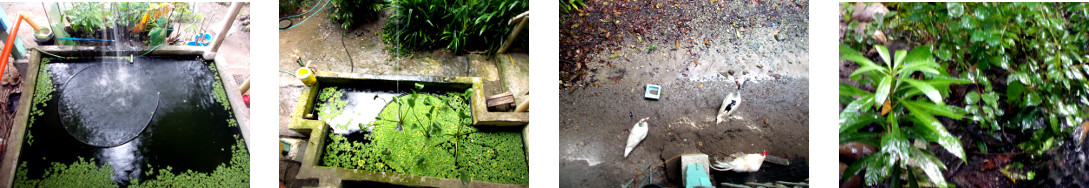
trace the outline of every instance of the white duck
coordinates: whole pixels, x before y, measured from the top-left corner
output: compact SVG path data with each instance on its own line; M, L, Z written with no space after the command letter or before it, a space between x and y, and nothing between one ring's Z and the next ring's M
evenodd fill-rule
M711 168L718 171L724 171L747 172L754 172L758 171L761 165L764 161L767 155L767 151L763 151L762 153L758 154L747 154L739 153L733 154L729 157L735 158L728 162L723 162L715 158L715 164L711 165Z
M735 77L735 83L737 84L738 92L728 94L726 98L723 101L718 113L717 118L716 124L718 124L727 121L729 117L729 115L736 111L741 101L740 91L746 79L739 81Z
M649 130L648 125L646 121L650 117L645 117L635 124L631 130L627 141L624 155L625 159L635 147L644 139L645 139Z

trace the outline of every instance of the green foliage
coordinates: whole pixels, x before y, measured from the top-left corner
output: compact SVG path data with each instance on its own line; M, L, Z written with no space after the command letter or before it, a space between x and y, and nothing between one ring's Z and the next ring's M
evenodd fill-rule
M330 19L335 22L340 23L343 28L347 28L359 24L359 22L365 19L376 17L384 7L379 0L330 0L333 6L332 11L329 15Z
M860 141L872 144L881 148L879 152L866 156L850 165L843 176L848 178L859 172L864 167L868 168L863 176L867 185L873 185L883 182L891 176L894 182L898 182L901 173L908 173L911 178L920 171L934 184L940 187L949 187L940 171L946 168L935 155L923 147L913 147L911 141L923 143L935 142L960 159L964 160L965 153L958 139L949 133L934 115L945 116L954 119L961 119L965 114L958 109L944 104L943 99L948 92L949 84L962 84L968 81L950 77L938 71L940 65L933 60L931 53L927 47L917 47L909 53L903 50L895 51L894 60L890 60L890 54L884 46L875 46L884 64L878 65L846 45L840 45L840 59L857 63L860 67L851 74L851 79L856 80L866 79L877 85L877 90L873 93L845 84L840 84L840 95L850 98L854 98L840 114L840 143ZM871 124L882 125L884 131L879 133L859 132L858 129ZM920 181L912 178L910 182Z
M912 39L928 44L940 63L946 63L945 68L952 72L960 72L972 81L971 88L979 88L964 95L967 110L973 122L990 131L1012 131L1032 137L1015 143L1023 150L1038 154L1061 143L1053 141L1055 137L1063 137L1069 134L1075 126L1089 118L1089 67L1085 49L1089 47L1089 10L1084 3L887 3L890 9L896 10L869 24L870 29L884 31L890 40ZM848 31L848 39L859 39L843 41L856 49L874 42L863 36ZM850 29L862 25L846 16ZM845 7L845 11L852 11L850 7ZM1037 122L1046 122L1041 127Z
M100 168L96 164L93 158L86 162L81 156L77 161L69 165L53 162L51 167L42 175L40 179L30 179L28 176L28 166L26 162L22 162L19 166L16 173L16 178L14 182L14 187L118 187L110 177L114 170L107 164Z
M64 15L68 20L74 30L88 33L92 33L98 30L105 29L108 23L106 19L109 12L103 11L102 7L104 3L94 2L75 2L70 9L66 10Z
M561 9L561 13L567 13L571 12L576 11L586 6L585 2L582 0L559 0L559 4Z
M302 13L305 9L309 9L315 3L321 3L320 1L316 2L311 0L279 0L279 14L281 17L286 16Z
M509 19L528 10L528 2L524 0L494 0L490 1L478 0L392 0L389 6L393 12L385 26L382 38L386 43L398 44L391 49L399 55L405 55L414 50L428 50L445 48L459 54L473 50L488 51L494 54L507 38L514 27L507 24Z
M374 125L374 131L363 137L370 142L354 141L340 135L330 134L321 163L327 166L349 168L380 172L391 172L416 175L507 183L524 184L528 183L528 172L521 134L516 132L482 131L472 126L469 106L463 93L449 93L444 95L419 94L402 96L402 102L390 102L380 114L378 120L370 123ZM403 129L398 129L397 123L403 121Z

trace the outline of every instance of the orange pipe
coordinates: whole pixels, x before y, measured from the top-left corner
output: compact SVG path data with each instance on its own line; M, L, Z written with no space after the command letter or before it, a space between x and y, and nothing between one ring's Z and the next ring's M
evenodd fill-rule
M20 24L24 20L29 24L37 30L37 25L28 19L24 19L25 16L24 14L20 14L17 19L17 20L12 28L9 32L7 40L6 39L2 53L0 56L0 76L1 78L6 69L6 65L8 61L10 54L11 49L13 44L16 39L16 37Z

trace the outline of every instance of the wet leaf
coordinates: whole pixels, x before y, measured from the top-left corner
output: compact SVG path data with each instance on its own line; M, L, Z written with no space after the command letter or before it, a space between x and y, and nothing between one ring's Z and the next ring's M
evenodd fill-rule
M936 142L948 151L964 161L965 153L958 139L949 133L939 121L926 111L905 102L905 106L910 110L914 121L919 129L917 132L927 140L932 142Z
M890 55L886 47L884 46L879 45L875 45L874 48L876 49L886 66L891 65L892 62L890 62Z
M951 2L946 4L946 5L948 9L948 13L950 17L959 17L963 14L964 10L963 4L961 3L955 2Z
M912 157L910 158L915 162L914 164L918 167L928 176L932 183L933 183L939 187L949 187L943 176L941 171L946 168L938 158L933 154L928 151L923 150L918 148L912 148L911 153Z
M962 119L965 113L960 111L952 106L931 103L926 101L920 100L914 101L902 101L906 105L910 105L916 108L920 109L932 114L937 115L945 116L950 118L958 120Z
M979 99L980 97L978 92L972 91L965 95L965 103L971 105L976 103Z
M1020 99L1023 92L1024 86L1019 82L1014 81L1016 82L1009 82L1009 84L1007 88L1007 101L1011 103L1012 103Z
M876 92L875 97L875 101L885 101L887 98L889 94L891 87L892 77L890 76L885 76L881 81ZM879 105L881 104L876 104Z
M902 80L918 89L929 98L932 102L939 104L943 104L942 97L940 93L934 87L927 83L920 81L908 78L903 78Z

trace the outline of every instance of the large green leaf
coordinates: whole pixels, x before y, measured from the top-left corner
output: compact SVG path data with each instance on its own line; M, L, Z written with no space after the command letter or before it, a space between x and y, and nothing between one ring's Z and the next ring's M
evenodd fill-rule
M958 139L949 133L939 121L926 111L911 105L903 105L909 109L914 121L917 124L914 126L922 126L923 129L919 129L918 134L923 135L925 139L932 142L936 142L951 153L965 161L965 153Z
M942 174L941 170L946 168L936 156L928 151L922 149L916 148L911 148L911 160L914 161L914 166L916 166L923 170L924 173L928 176L932 183L940 187L949 187Z
M840 114L839 125L839 133L854 132L860 128L875 122L880 119L877 114L867 113L858 113L851 111L845 111Z
M913 86L919 90L924 94L932 101L938 104L944 104L940 92L938 92L936 88L925 82L920 81L909 78L904 78L901 80Z
M893 164L897 161L903 159L909 159L910 157L908 153L908 150L911 146L908 141L904 134L900 132L900 130L896 128L891 129L887 130L881 141L881 152L884 153L890 154L890 158L886 159L888 164Z
M867 168L864 175L864 179L866 184L870 186L876 185L884 181L891 175L889 174L894 166L888 162L889 156L884 153L876 153L869 156L875 156L872 160L864 161L858 161L860 162L864 162L864 164Z
M924 110L928 113L944 116L958 120L962 119L965 113L951 106L936 104L925 101L918 100L912 101L900 101L906 106L911 106L914 108Z
M891 76L887 76L882 79L880 84L879 85L875 95L875 103L874 101L875 108L880 108L880 105L883 105L884 102L887 98L890 92L892 82L892 78Z
M895 53L895 57L894 55L895 60L893 61L896 66L903 66L903 63L905 58L907 54L907 51L903 50L897 50Z
M890 57L890 55L886 47L884 46L878 45L874 45L875 48L879 54L886 66L891 66Z
M872 93L869 92L848 84L843 83L839 83L839 95L842 96L864 96L868 95L872 96Z

